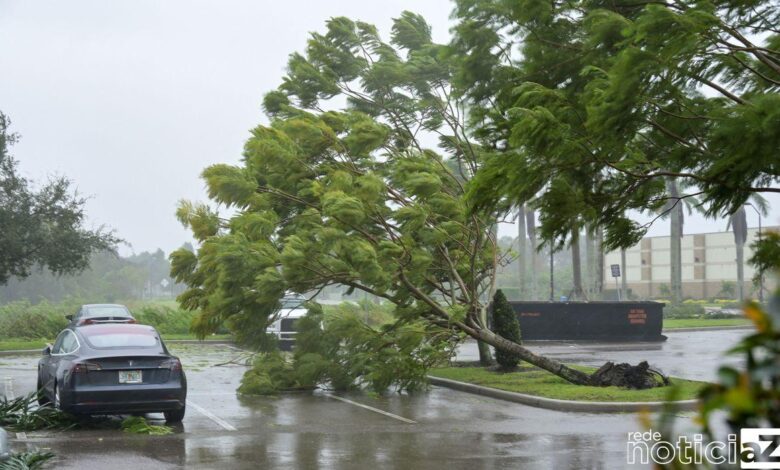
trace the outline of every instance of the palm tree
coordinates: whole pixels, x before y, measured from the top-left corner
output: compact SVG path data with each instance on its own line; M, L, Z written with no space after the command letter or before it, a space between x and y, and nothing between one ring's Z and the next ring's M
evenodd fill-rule
M526 224L526 231L527 231L530 244L530 248L529 252L531 261L530 265L533 273L537 273L541 272L541 267L539 261L537 240L535 222L535 211L528 207L525 212ZM531 284L531 300L538 300L537 293L538 285L536 281L536 277L532 275L530 286Z
M518 283L521 300L527 300L526 293L527 293L526 270L527 247L526 234L526 209L525 205L521 205L518 209L517 218L518 230L517 234L518 246Z
M736 252L737 274L737 291L739 300L744 302L744 246L747 240L747 226L745 205L741 205L737 210L730 214L726 228L727 230L731 227L734 237ZM751 199L751 205L765 217L768 213L768 204L766 200L759 195L754 195Z
M570 299L583 300L588 300L583 288L580 246L580 235L579 226L576 226L572 231L571 240L572 265L573 275L573 287L570 295Z
M690 196L684 196L680 194L680 187L675 179L671 178L666 180L667 192L667 202L662 209L662 217L670 217L670 274L671 279L670 286L672 300L675 304L682 300L682 268L681 243L683 235L684 217L684 210L687 209L689 215L695 210L701 213L705 212L701 209L702 204L697 199Z

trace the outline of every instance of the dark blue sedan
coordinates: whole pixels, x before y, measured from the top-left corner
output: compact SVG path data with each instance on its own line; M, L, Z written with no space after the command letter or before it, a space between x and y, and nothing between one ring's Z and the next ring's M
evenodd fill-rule
M127 323L104 323L81 326L70 326L59 334L54 345L45 348L38 366L38 387L41 392L39 400L42 404L51 403L55 407L74 414L115 414L163 412L167 422L179 422L184 418L187 389L186 378L179 359L169 353L156 330L151 326Z

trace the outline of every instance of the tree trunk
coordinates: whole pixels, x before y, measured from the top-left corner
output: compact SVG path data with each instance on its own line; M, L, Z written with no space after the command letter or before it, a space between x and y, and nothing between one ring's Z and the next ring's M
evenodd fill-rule
M676 182L672 180L669 184L669 190L671 201L674 205L671 209L670 220L670 270L671 280L670 280L672 299L672 303L679 303L682 299L681 253L681 240L683 233L683 202L678 199L679 195L678 187Z
M538 355L518 344L510 341L488 330L479 328L470 328L465 326L461 328L468 334L480 342L491 345L497 348L514 354L522 360L556 375L571 383L579 385L586 385L590 383L590 377L586 374L582 372L571 368L553 359Z
M497 349L513 354L521 360L547 371L575 385L612 386L625 386L628 378L633 384L643 384L633 388L649 388L661 385L656 379L659 373L648 368L646 363L641 363L637 366L631 366L627 364L621 364L616 367L610 361L600 368L596 373L589 375L550 358L536 354L517 343L508 340L486 329L472 326L457 322L455 326L479 342L492 345ZM663 375L663 383L669 383Z
M737 276L738 280L738 284L737 288L738 298L740 302L744 301L744 244L737 244L736 247Z
M599 299L601 297L604 284L604 252L603 241L604 235L603 228L598 228L596 232L596 275L595 292Z
M627 288L628 286L627 281L626 264L627 266L626 257L626 250L621 248L621 285L622 295L626 297L628 296Z
M527 296L528 288L526 278L526 267L528 255L526 235L526 226L525 205L518 208L517 220L518 228L517 234L518 246L518 284L521 300L528 300Z
M573 284L572 295L571 293L570 300L585 300L587 299L584 293L582 281L582 274L581 259L579 239L579 233L576 229L572 234L571 248L572 256Z
M528 235L530 248L529 251L531 271L534 273L540 272L539 258L538 253L538 244L536 235L535 218L535 211L529 209L525 211L526 221L526 228ZM534 275L529 279L530 283L530 287L531 300L539 300L538 291L539 286Z
M737 292L739 301L744 301L744 246L747 240L747 227L746 212L743 205L731 215L730 222L734 236L736 251L737 273L738 281Z
M596 288L596 263L595 248L596 250L595 234L586 230L585 235L586 258L585 256L586 268L585 291L588 298L593 298Z
M491 351L489 345L481 341L478 341L479 362L483 366L489 366L494 364ZM487 318L487 308L483 308L478 312L480 323L484 326L488 325ZM490 228L491 235L498 245L498 224L496 223ZM495 288L495 272L490 287L488 291L488 299L492 299ZM490 301L488 300L485 304L486 304Z

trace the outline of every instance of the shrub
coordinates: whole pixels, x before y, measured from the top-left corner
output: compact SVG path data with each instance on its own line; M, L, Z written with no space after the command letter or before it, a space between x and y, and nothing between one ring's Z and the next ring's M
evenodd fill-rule
M664 307L664 318L694 318L703 316L705 314L705 310L703 306L699 304L682 303L678 304L666 304Z
M66 303L52 304L45 302L33 305L26 301L19 301L0 306L0 339L16 338L29 340L34 339L53 339L65 327L68 322L64 315L75 313L77 306Z
M493 328L495 333L513 342L520 343L521 339L521 335L520 328L517 316L501 290L500 289L495 292L492 306ZM501 367L505 369L515 369L519 361L519 357L515 354L496 349L496 360Z
M272 395L284 390L301 388L296 379L292 364L280 352L271 352L257 355L254 360L253 367L245 372L237 392L248 395Z
M413 391L427 386L427 371L432 366L446 361L451 355L453 336L450 330L420 323L400 320L408 313L399 311L396 322L373 326L367 325L361 313L353 311L324 313L318 304L309 304L307 315L298 320L294 364L294 375L298 384L302 386L325 384L336 390L366 387L379 394L391 387L399 391Z
M162 334L190 334L190 326L197 313L191 311L180 309L173 309L168 307L155 305L146 305L132 311L137 321L142 324L146 324L154 327Z

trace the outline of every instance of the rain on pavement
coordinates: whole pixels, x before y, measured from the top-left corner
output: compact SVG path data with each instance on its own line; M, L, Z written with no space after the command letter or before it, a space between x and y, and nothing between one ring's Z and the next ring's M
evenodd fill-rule
M245 367L229 362L242 354L228 345L174 344L170 348L182 358L189 383L187 416L171 436L131 435L115 429L50 431L32 432L16 436L11 445L18 451L26 447L51 449L57 456L56 469L160 469L171 468L242 469L269 468L398 469L579 468L584 469L625 468L625 433L642 430L635 414L593 414L550 411L435 387L428 392L409 395L390 394L378 396L357 393L333 395L328 391L286 394L275 397L239 397L235 392ZM644 359L668 373L693 379L712 379L719 357L742 336L738 330L667 333L669 339L666 343L643 344L563 343L555 342L530 344L531 349L568 362L595 365L611 360L635 362ZM0 355L0 373L6 394L22 395L34 391L37 355ZM476 345L465 343L458 357L468 361L475 353ZM162 423L162 415L149 414L148 419Z

